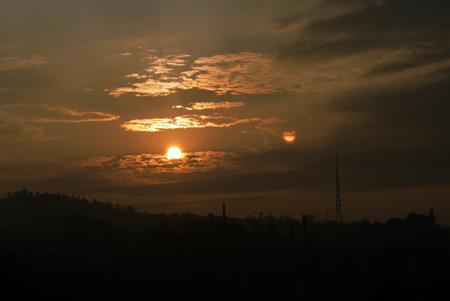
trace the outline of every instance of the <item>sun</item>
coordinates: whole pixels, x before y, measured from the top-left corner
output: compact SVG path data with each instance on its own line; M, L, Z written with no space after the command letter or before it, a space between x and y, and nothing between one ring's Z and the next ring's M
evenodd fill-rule
M181 153L180 149L176 147L173 147L169 149L167 153L167 156L169 160L174 159L180 159L181 157Z
M295 137L295 133L294 131L292 132L284 132L283 134L283 138L285 141L285 142L289 144L294 143L296 136Z

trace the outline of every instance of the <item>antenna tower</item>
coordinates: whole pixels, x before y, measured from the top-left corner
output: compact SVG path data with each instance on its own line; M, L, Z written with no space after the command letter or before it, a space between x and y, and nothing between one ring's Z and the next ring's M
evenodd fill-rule
M336 157L336 214L335 219L337 223L343 223L343 218L341 210L341 202L340 195L339 182L338 171L338 167L337 154Z

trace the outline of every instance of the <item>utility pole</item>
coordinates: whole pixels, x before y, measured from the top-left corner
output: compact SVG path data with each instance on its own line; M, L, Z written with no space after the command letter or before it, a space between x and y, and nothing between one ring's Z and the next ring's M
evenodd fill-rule
M343 223L343 218L341 210L341 204L340 193L339 182L338 169L338 165L337 154L336 157L336 214L335 219L337 223Z

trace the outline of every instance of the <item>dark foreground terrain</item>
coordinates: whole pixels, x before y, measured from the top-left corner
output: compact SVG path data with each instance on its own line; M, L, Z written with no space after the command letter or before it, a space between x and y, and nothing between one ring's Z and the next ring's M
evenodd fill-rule
M133 208L49 193L34 193L24 189L0 198L0 288L5 296L11 293L18 298L27 297L37 300L72 300L100 298L207 300L443 300L450 292L450 241L448 232L437 224L432 209L428 215L412 213L403 219L393 218L384 224L365 221L340 224L331 221L315 222L313 216L305 216L303 222L287 217L276 218L271 215L233 219L210 215L206 217L187 213L169 215L135 212Z

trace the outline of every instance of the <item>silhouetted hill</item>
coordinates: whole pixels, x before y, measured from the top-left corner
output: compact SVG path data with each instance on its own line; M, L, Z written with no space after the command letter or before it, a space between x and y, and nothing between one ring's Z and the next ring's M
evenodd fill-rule
M247 300L294 299L335 300L349 294L363 300L383 297L387 290L395 290L400 299L422 298L431 299L445 291L446 277L450 277L449 256L450 252L449 233L437 224L432 210L426 215L411 213L405 219L393 218L384 223L364 221L339 224L332 221L316 222L313 215L306 216L305 224L288 216L276 218L269 214L239 219L218 217L213 215L203 216L187 213L167 215L136 212L131 206L127 207L51 193L34 193L24 189L7 195L0 199L0 287L6 292L19 292L19 296L45 300L78 299L87 296L94 298L150 298L164 300L172 298L199 300L227 300L239 298Z
M113 204L109 202L104 203L97 200L89 201L84 198L46 192L42 193L29 191L25 188L20 191L9 193L4 197L0 199L0 225L18 225L20 224L46 220L81 219L89 219L112 223L117 226L125 227L133 231L145 230L149 226L159 223L165 219L170 219L178 221L205 218L191 213L175 214L168 216L161 214L150 214L146 212L136 212L132 206L122 206L119 204Z

